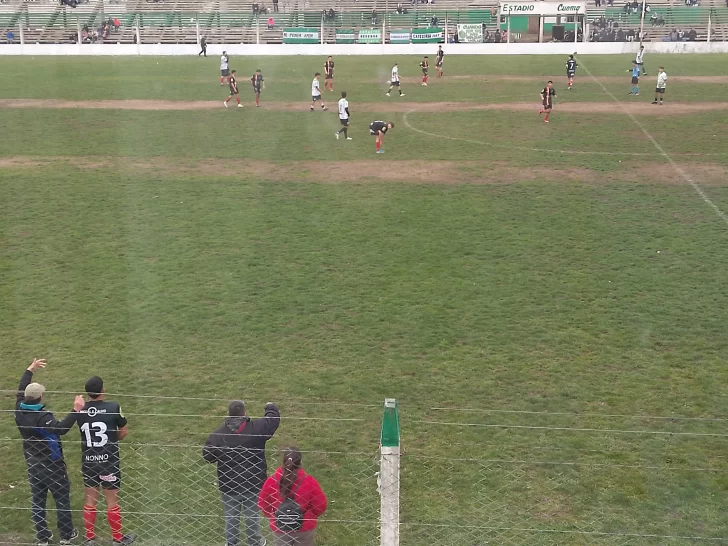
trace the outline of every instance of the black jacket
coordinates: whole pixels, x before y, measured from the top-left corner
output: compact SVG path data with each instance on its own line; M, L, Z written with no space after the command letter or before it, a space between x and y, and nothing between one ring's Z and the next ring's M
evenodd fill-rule
M33 373L27 369L21 378L16 399L15 420L23 440L24 455L29 465L40 464L63 463L63 451L60 436L65 435L76 422L77 412L72 412L60 421L56 420L53 414L45 409L42 404L24 404L24 390L32 381Z
M266 443L274 434L280 423L280 412L274 404L267 404L264 418L252 420L248 417L226 417L222 425L211 434L203 448L203 456L206 461L217 464L218 485L221 492L234 494L249 491L259 492L267 476L267 468L265 452Z

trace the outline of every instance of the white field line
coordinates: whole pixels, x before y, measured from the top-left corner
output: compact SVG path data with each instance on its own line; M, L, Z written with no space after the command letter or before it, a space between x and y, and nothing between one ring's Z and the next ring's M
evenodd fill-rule
M670 165L693 189L707 205L711 207L718 216L728 225L728 217L705 193L702 189L674 160L671 155L666 152L653 136L633 114L623 107L623 103L598 80L581 61L580 65L584 70L601 88L623 111L643 133L650 141L658 152Z

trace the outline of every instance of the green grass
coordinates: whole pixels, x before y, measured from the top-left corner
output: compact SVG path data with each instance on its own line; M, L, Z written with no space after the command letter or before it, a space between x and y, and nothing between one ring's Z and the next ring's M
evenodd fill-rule
M127 529L141 531L145 544L209 544L223 541L214 472L200 457L200 445L219 421L229 398L243 397L257 416L268 399L280 402L285 419L271 445L270 466L278 464L278 448L294 443L306 451L305 466L319 478L332 503L319 534L321 544L350 546L378 543L377 451L382 399L398 397L402 413L402 544L689 544L699 540L642 536L727 538L726 400L728 292L725 288L727 225L689 185L683 183L630 118L619 112L555 113L546 126L531 111L356 112L356 102L377 102L390 65L387 58L337 58L337 87L351 93L353 142L334 141L336 114L305 112L311 73L324 61L305 58L233 59L233 66L245 75L260 66L269 79L264 101L301 101L303 112L255 110L170 111L2 109L0 122L0 388L11 391L32 356L49 358L41 379L51 390L77 392L91 373L104 376L109 392L148 397L120 396L132 433L122 448ZM216 59L21 59L1 58L0 98L220 100ZM722 211L727 210L725 110L671 116L668 103L661 115L645 113L638 119ZM449 74L534 76L532 80L443 79L424 89L411 83L406 101L532 101L545 77L563 73L562 57L462 58L447 58ZM22 456L10 412L0 420L0 540L15 544L33 539L27 511L27 495ZM716 56L652 56L648 66L664 63L671 75L711 75L725 58ZM715 83L670 84L668 100L716 101ZM375 157L366 124L379 116L395 121L383 157ZM588 57L583 61L597 77L622 76L630 58ZM564 101L609 102L609 97L583 73ZM81 504L77 430L73 430L66 445L76 510ZM48 394L49 405L60 415L70 406L72 394ZM403 76L417 76L417 59L401 58ZM441 173L420 185L419 170ZM604 79L611 92L624 90L618 80ZM12 409L12 396L5 392L0 409Z

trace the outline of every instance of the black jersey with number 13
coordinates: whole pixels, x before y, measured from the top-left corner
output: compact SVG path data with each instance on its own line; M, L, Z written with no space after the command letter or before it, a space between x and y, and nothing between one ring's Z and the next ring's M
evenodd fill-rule
M92 400L87 402L77 417L77 422L81 432L82 444L82 464L119 463L118 430L127 425L127 419L122 415L120 405L114 401Z

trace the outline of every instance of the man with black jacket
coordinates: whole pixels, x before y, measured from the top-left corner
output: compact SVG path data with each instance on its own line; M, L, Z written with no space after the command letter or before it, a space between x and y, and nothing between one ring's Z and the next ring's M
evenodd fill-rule
M221 492L226 525L226 546L238 546L239 542L241 511L246 519L247 546L264 546L265 542L260 533L260 518L257 505L258 496L267 477L267 469L265 449L266 443L274 434L280 423L280 411L273 403L266 404L264 417L259 419L251 419L247 416L244 401L236 400L229 404L228 415L221 426L210 435L203 449L203 456L206 461L217 464L218 487Z
M61 545L69 544L80 535L73 525L70 502L70 484L64 459L60 436L65 435L76 422L77 414L83 407L83 397L77 396L74 405L74 410L61 421L56 420L53 414L45 408L43 402L44 386L38 383L32 382L34 371L46 367L45 359L34 359L21 378L16 399L15 416L16 424L23 439L24 455L27 463L32 499L31 515L35 527L38 546L47 546L53 535L46 522L46 506L48 491L52 494L56 505L58 526Z

